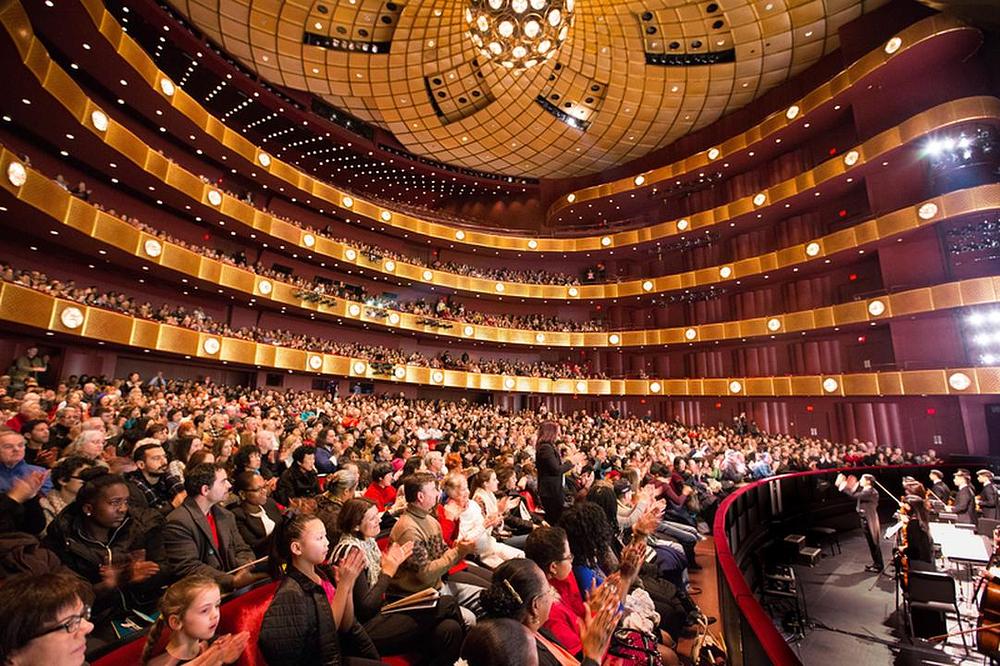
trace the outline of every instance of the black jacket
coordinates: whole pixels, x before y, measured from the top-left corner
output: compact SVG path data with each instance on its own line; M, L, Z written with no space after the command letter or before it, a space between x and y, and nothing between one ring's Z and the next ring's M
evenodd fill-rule
M276 501L286 506L290 504L290 499L304 497L312 497L319 494L318 478L315 471L306 471L296 462L292 467L281 473L274 495Z
M258 517L247 512L241 502L230 505L229 510L233 515L240 534L246 544L252 548L258 558L268 554L270 545L270 537L265 532L263 521ZM282 514L276 502L270 496L263 506L263 510L276 526L282 522Z
M169 514L163 532L163 545L168 566L173 576L177 578L193 574L205 575L215 580L225 592L232 591L234 576L226 572L254 560L253 552L241 536L232 513L217 504L211 510L215 521L219 544L218 550L213 541L209 524L193 497L188 497L180 506Z
M974 496L971 486L967 485L956 492L953 510L957 515L957 520L959 523L972 524L976 522L975 517Z
M267 663L301 666L338 666L343 662L342 654L378 659L377 651L358 621L344 631L339 631L335 625L332 610L322 587L291 566L265 613L260 630L258 645ZM346 642L343 651L340 640Z
M998 506L998 493L997 486L992 482L985 485L979 496L979 506L983 518L994 520L1000 520L1000 506Z
M103 543L90 536L84 528L84 518L81 507L75 501L56 516L48 528L43 544L58 555L64 565L80 577L95 585L101 582L101 568L110 560L112 564L123 564L132 562L131 553L148 546L142 538L146 532L140 520L128 516L121 525L110 533L107 543ZM160 586L166 582L166 573L162 571L149 579L137 584L125 581L115 590L109 591L95 600L93 609L96 624L112 618L123 617L131 607L149 611L155 607ZM152 555L147 550L147 559L154 559Z
M941 502L946 503L951 499L952 492L948 485L943 481L938 481L932 485L930 490Z
M574 467L572 463L562 461L554 444L549 442L540 442L536 451L536 467L538 479L538 488L540 497L563 497L563 475Z

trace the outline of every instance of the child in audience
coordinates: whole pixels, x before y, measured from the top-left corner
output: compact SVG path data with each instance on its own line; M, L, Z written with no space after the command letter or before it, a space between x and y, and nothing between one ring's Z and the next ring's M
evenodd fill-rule
M378 664L378 652L362 626L355 620L352 593L355 581L366 565L364 556L357 548L351 551L339 562L336 588L325 566L329 545L324 522L315 516L291 513L275 531L270 560L273 578L281 579L281 583L263 619L258 644L268 664L294 664L298 666L323 666L336 663L349 663L353 665Z
M213 666L234 663L245 650L249 637L247 631L236 635L225 635L212 642L220 619L221 592L218 584L210 578L192 574L169 586L160 602L160 615L149 631L141 659L143 666ZM163 633L168 627L171 631L164 653L154 657L154 653Z

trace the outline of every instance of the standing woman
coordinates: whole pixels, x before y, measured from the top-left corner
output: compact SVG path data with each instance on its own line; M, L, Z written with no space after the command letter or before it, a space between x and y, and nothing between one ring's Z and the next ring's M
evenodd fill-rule
M557 524L562 514L565 501L565 494L563 486L563 475L574 468L582 454L576 454L577 459L572 461L563 461L560 457L557 444L561 431L557 422L549 420L541 423L537 437L536 452L536 462L538 481L538 492L545 514L545 520L551 525Z

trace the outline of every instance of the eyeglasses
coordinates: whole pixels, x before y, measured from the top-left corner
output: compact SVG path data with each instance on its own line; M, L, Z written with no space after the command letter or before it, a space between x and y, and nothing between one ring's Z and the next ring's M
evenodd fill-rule
M35 635L34 638L39 638L43 636L63 630L68 634L72 634L78 631L82 622L91 620L91 607L85 606L80 614L72 616L63 622L53 627Z

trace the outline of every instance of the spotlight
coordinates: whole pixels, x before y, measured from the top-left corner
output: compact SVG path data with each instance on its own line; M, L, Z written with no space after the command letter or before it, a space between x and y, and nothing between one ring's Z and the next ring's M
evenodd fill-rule
M979 346L986 346L990 344L992 340L992 336L989 334L977 334L973 339L974 343Z
M986 354L981 357L982 362L987 365L992 365L996 362L996 357L992 354Z
M974 313L967 317L967 323L972 326L978 326L982 324L985 318L982 314L977 312L978 313Z
M987 316L989 322L993 324L1000 323L1000 310L994 310L989 312Z

